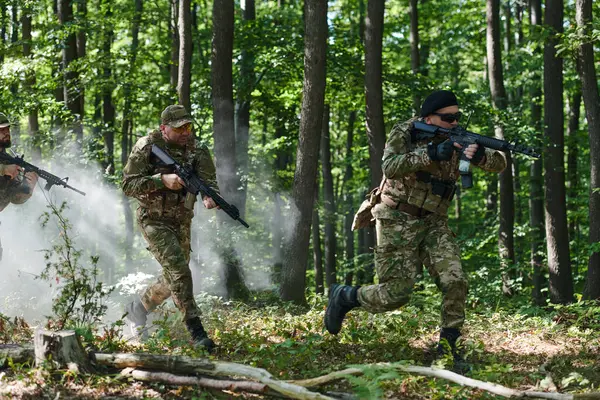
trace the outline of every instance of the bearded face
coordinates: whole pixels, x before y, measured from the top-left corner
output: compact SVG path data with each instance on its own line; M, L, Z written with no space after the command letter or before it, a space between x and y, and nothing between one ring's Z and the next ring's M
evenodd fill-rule
M1 128L0 129L0 147L5 148L7 148L11 146L11 142L10 129L9 127L3 127Z

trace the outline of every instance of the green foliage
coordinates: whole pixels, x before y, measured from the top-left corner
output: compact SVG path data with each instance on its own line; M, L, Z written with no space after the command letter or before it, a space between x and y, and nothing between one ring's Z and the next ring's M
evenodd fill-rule
M76 248L70 232L72 227L67 219L62 215L67 206L65 201L59 207L52 203L48 205L49 211L44 212L42 216L42 226L46 228L51 221L56 222L57 234L56 240L51 249L44 250L46 266L38 278L48 281L51 286L55 286L57 290L52 306L53 316L48 317L48 324L51 328L62 329L66 327L76 327L79 333L90 339L92 334L90 327L99 322L108 308L104 303L113 289L107 287L98 280L98 256L91 256L89 262L90 266L80 265L80 258L83 252Z

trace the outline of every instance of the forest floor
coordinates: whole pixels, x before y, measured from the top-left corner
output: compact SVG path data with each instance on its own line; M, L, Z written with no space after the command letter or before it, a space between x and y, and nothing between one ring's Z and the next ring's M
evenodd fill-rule
M209 296L198 296L206 326L218 346L211 359L241 363L265 369L281 380L311 378L346 368L350 365L365 365L381 362L404 362L411 365L429 366L435 361L434 350L439 332L439 312L440 296L432 284L417 291L408 305L397 311L374 315L359 310L349 313L342 330L336 337L324 331L322 322L327 300L322 296L310 296L308 306L303 308L279 302L272 293L259 293L247 304L228 302ZM465 376L521 390L553 391L579 393L597 391L600 385L600 305L596 303L582 303L545 309L529 306L526 298L497 298L484 301L471 294L462 343L464 354L471 368ZM144 398L183 399L265 398L257 395L243 395L203 389L136 382L120 379L117 375L89 376L50 372L25 365L14 365L0 373L0 398L45 399L87 398L122 399ZM363 376L328 385L323 390L352 393L359 398L444 399L490 399L501 398L483 391L464 387L443 380L382 370L374 367L366 367ZM179 354L206 357L202 352L192 349L185 329L170 305L161 309L150 338L141 345L101 332L89 341L102 352L149 352L159 354ZM0 338L5 342L31 342L30 330L6 325L0 326Z

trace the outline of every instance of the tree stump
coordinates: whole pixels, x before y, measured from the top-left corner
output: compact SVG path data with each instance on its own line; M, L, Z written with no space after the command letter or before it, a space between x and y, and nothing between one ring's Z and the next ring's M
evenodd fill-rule
M55 332L39 329L35 333L34 339L35 363L37 367L50 364L52 368L61 369L66 368L75 372L88 373L95 372L95 369L91 363L75 331L69 330Z

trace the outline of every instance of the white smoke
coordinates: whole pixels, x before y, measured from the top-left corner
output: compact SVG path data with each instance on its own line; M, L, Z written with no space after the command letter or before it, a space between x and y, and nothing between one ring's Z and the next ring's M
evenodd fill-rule
M135 238L132 248L132 264L126 268L136 273L125 275L125 218L122 192L118 186L105 182L100 165L88 165L82 169L77 170L61 165L57 160L49 163L42 163L38 166L60 177L69 176L68 184L86 193L86 197L59 186L53 186L49 192L44 190L45 181L40 179L32 197L23 205L8 205L0 215L0 237L2 241L3 257L0 263L0 312L8 316L22 316L31 324L43 323L45 316L50 315L52 302L56 289L47 282L36 278L46 266L43 250L51 248L57 234L56 222L52 217L46 229L41 227L41 215L49 210L47 206L49 200L58 206L64 201L68 206L63 215L73 225L70 234L75 248L82 251L80 264L89 265L89 256L99 255L98 267L102 271L111 271L111 283L117 287L111 298L105 322L109 323L122 317L124 304L132 299L134 291L138 293L161 273L160 266L146 249L147 245L134 221ZM248 230L241 225L235 232L236 250L242 261L246 283L253 291L273 287L270 278L270 267L272 263L272 252L268 238L271 221L272 197L264 187L261 193L253 193L254 198L247 201L251 208L248 212L257 223ZM215 250L216 230L216 214L224 211L205 210L201 202L197 202L192 228L192 255L190 265L193 273L195 293L206 292L222 296L226 294L223 284L223 267ZM131 208L137 207L137 201L131 200Z

